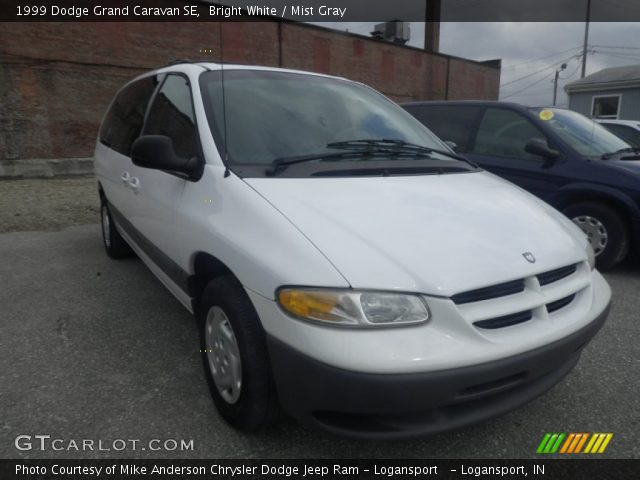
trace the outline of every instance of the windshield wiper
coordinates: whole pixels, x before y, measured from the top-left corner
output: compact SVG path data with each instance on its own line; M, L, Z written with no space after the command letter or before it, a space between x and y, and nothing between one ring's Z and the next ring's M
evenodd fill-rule
M398 139L359 139L355 140L335 142L327 144L327 148L344 149L376 148L381 150L393 152L420 152L428 154L436 153L447 157L466 162L474 167L478 167L467 159L457 154L442 150L415 144Z
M391 164L386 162L382 165L367 165L359 166L351 164L340 164L335 167L318 171L311 174L314 177L368 176L382 176L386 177L394 175L414 175L427 173L432 174L460 173L470 171L465 166L455 165L431 165L420 162L419 163L398 161ZM363 162L368 164L377 162Z
M609 152L605 153L601 156L601 159L608 159L613 157L619 154L628 153L640 153L640 148L638 147L626 147L613 152Z
M388 157L393 156L416 157L429 157L432 152L430 149L422 150L411 150L399 149L390 150L372 146L365 148L361 148L344 152L324 153L287 157L278 158L274 160L265 172L268 176L272 176L290 165L311 161L320 160L330 160L348 158L370 157L377 156L384 156Z
M276 158L266 170L265 172L268 176L272 176L290 165L316 160L339 159L348 157L352 157L362 156L363 152L338 152L336 153L325 153L296 156Z
M272 176L290 165L311 161L363 157L369 156L418 157L422 158L437 154L465 162L475 168L478 168L474 163L463 157L444 150L435 149L395 139L363 139L328 143L326 147L332 149L348 150L344 152L324 153L278 158L274 160L265 172L268 176Z

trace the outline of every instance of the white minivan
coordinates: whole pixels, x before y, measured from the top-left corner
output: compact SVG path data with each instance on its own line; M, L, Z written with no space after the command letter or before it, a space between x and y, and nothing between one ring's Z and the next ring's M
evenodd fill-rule
M135 253L199 321L202 358L213 399L222 417L238 429L253 430L270 423L279 406L295 418L338 434L358 437L391 438L429 434L479 421L517 407L550 389L575 366L583 348L605 322L612 292L594 265L594 255L585 236L572 222L538 199L460 157L398 105L365 85L340 78L292 70L202 63L180 63L144 74L127 84L116 94L101 127L95 153L104 245L109 256L119 258Z

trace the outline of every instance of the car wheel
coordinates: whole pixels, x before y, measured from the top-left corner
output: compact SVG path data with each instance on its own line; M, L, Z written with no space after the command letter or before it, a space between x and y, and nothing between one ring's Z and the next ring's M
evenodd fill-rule
M117 230L114 223L106 201L102 199L101 206L101 222L103 243L108 256L114 259L120 259L133 256L134 252Z
M204 290L198 311L201 351L206 377L213 400L221 416L231 425L239 430L252 431L265 427L273 421L278 406L268 357L265 334L257 314L249 298L238 280L231 276L224 276L211 281Z
M564 212L587 236L596 256L596 265L598 269L605 270L614 267L623 260L628 252L630 244L630 237L627 225L623 217L615 210L605 205L594 202L583 202L568 207Z

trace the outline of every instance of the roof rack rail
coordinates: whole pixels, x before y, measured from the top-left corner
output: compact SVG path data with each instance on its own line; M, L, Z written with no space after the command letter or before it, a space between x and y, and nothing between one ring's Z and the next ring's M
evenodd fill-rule
M196 63L198 62L193 60L187 59L177 59L175 60L174 60L165 65L166 66L170 66L179 64L190 63Z
M163 66L166 67L182 64L190 64L195 65L200 67L206 71L211 71L211 69L204 65L202 65L203 61L201 60L179 59L171 62Z

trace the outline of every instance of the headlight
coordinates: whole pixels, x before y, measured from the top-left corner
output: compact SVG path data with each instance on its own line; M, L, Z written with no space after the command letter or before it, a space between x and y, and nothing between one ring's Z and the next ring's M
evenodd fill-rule
M595 269L595 263L596 263L594 250L589 242L587 242L586 249L587 256L587 260L591 270Z
M318 322L329 325L363 327L388 326L414 324L426 322L429 318L429 311L426 304L419 295L384 292L298 288L282 288L276 293L277 301L284 311L296 318Z

